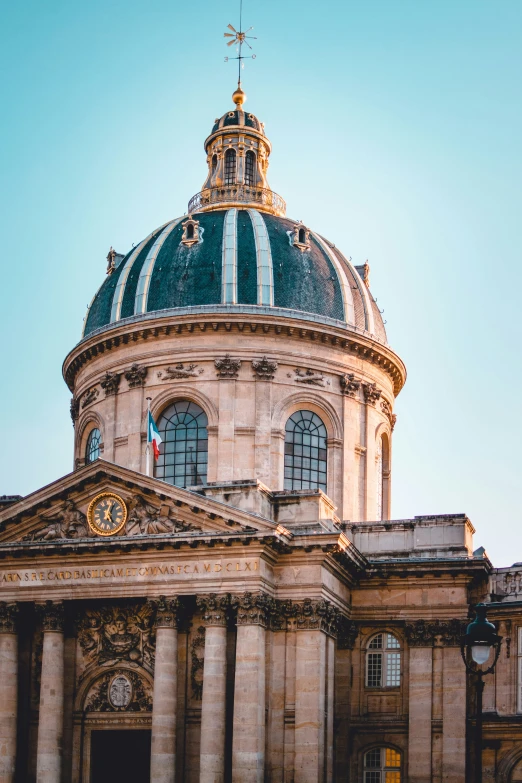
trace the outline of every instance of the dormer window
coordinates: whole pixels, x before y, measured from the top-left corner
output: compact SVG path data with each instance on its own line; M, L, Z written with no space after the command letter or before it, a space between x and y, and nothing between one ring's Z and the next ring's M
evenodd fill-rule
M200 241L200 230L199 221L193 220L191 216L189 216L188 220L182 223L183 231L181 242L183 245L190 247Z
M256 157L254 151L248 150L245 157L245 185L250 186L255 186L255 179Z
M217 154L214 154L212 157L211 167L212 171L212 174L215 174L217 167L218 159Z
M301 222L294 227L292 239L292 244L297 247L303 252L310 250L310 231Z
M224 184L227 185L231 185L236 183L236 152L233 148L228 148L225 153L225 161Z

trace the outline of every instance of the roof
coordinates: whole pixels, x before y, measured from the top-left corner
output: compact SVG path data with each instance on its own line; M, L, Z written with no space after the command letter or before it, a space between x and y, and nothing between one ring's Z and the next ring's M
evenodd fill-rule
M192 215L197 240L192 244L183 241L187 216L173 220L155 230L128 253L104 282L93 299L85 319L84 336L115 325L123 319L179 310L200 306L233 312L243 306L273 308L274 312L291 311L293 318L341 323L363 332L386 344L386 336L380 312L364 280L354 267L332 243L295 221L256 210L233 208ZM305 230L305 242L299 241L299 228Z

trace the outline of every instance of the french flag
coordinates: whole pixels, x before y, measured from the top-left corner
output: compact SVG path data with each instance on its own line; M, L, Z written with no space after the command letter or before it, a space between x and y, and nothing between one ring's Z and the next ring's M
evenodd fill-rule
M162 442L162 439L159 433L156 423L149 409L148 413L147 434L147 443L151 443L152 445L155 460L158 459L160 454L159 447Z

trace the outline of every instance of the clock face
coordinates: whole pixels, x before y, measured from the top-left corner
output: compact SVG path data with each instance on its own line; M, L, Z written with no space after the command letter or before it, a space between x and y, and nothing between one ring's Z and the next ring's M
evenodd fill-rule
M87 516L89 526L97 535L108 536L113 535L119 532L125 524L127 516L127 509L124 500L114 493L107 492L99 495L92 500L89 506Z

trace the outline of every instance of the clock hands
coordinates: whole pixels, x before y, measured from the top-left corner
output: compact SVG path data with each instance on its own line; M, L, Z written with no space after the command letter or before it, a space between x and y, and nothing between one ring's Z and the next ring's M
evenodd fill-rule
M112 513L112 509L114 505L114 500L111 504L110 502L108 509L105 510L104 515L104 519L110 522L113 522Z

